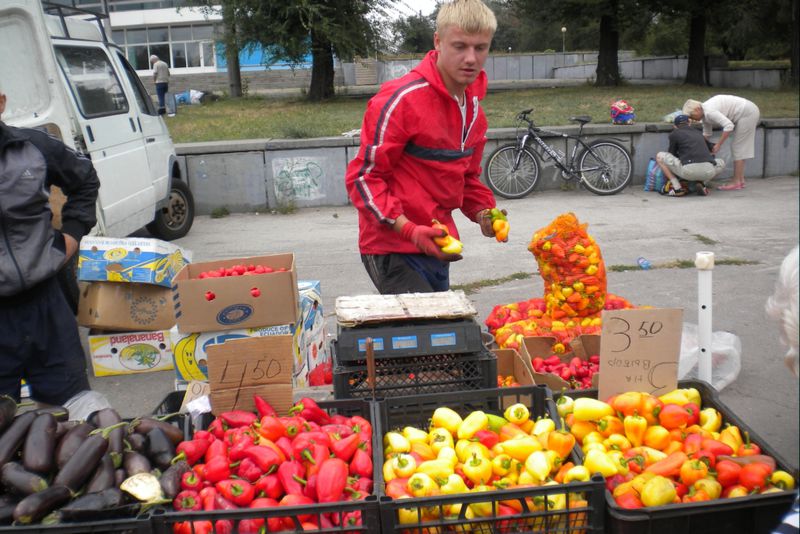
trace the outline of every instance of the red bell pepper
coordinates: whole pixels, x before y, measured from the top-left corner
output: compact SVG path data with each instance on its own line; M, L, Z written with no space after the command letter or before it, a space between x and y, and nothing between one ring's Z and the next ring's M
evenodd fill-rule
M216 438L212 433L206 430L199 430L194 432L193 440L205 440L209 442L209 443L213 442Z
M262 418L266 416L277 416L277 413L270 403L257 394L254 394L253 397L254 404L259 418Z
M252 502L255 497L255 489L251 483L245 480L229 479L218 482L215 486L219 493L226 499L232 502L239 507L246 507Z
M196 511L201 509L201 502L198 491L193 490L184 490L179 492L173 501L173 506L176 511Z
M207 431L212 434L216 438L222 440L224 437L225 428L223 422L220 418L215 418L209 425Z
M499 438L498 434L489 430L478 430L474 436L478 441L489 449L491 449L499 442Z
M329 458L323 462L319 469L317 481L317 501L321 503L332 502L338 501L342 499L342 493L346 485L348 473L348 467L345 462L337 458Z
M686 427L690 418L689 414L683 407L673 403L668 403L663 406L658 415L659 421L661 425L669 430Z
M245 457L239 464L236 470L237 477L246 480L250 482L254 482L260 479L264 473L252 459Z
M189 465L193 465L203 458L210 444L209 440L199 439L192 439L194 440L180 442L176 448L177 455L173 461L173 463L184 459Z
M257 496L259 496L274 499L280 499L285 493L283 487L276 473L265 475L258 479L254 484Z
M287 494L279 501L278 505L279 507L288 506L304 506L316 503L311 499L302 495ZM292 530L296 529L292 518L283 518L283 528ZM296 517L300 522L307 521L312 518L315 514L311 513L309 514L298 514Z
M217 509L216 502L217 491L215 487L211 486L202 489L199 494L201 502L202 508L205 511L213 510Z
M697 433L693 433L686 436L683 442L683 450L686 454L690 456L694 453L702 449L702 444L703 438L701 434Z
M244 450L244 456L254 461L255 463L262 472L268 474L272 473L278 466L281 462L280 457L276 451L269 447L265 447L254 445Z
M320 427L320 430L326 432L333 441L335 436L338 436L338 439L346 437L355 433L352 428L348 425L344 424L336 424L332 423Z
M276 441L280 438L286 436L286 428L279 417L271 416L263 416L261 419L257 429L258 434L263 437L272 441Z
M217 520L214 524L213 534L233 534L234 530L233 520Z
M283 436L274 441L274 442L277 447L282 451L287 460L296 460L292 447L292 443L290 439L285 436Z
M346 512L342 517L342 527L354 527L362 525L362 518L360 509L354 511Z
M750 441L749 432L745 430L744 435L745 439L738 449L737 454L739 456L750 456L757 455L761 454L761 450L758 445Z
M618 496L614 498L618 506L624 509L638 509L644 506L639 497L632 492L628 492Z
M228 499L222 494L218 488L215 497L215 505L217 510L233 510L238 509L237 505L233 503L233 501Z
M703 449L702 449L688 455L690 459L696 459L702 461L710 470L715 468L716 462L716 456L713 452Z
M744 465L739 473L739 483L750 491L759 491L764 489L770 484L769 479L773 469L765 463L756 462Z
M304 449L305 451L309 451L307 456L301 456L305 460L302 462L306 469L306 479L320 470L322 463L330 457L330 451L326 446L318 444L313 444L310 449Z
M694 403L689 402L681 406L686 411L688 415L687 426L691 426L699 423L700 412L700 408Z
M739 479L739 474L742 468L739 464L729 460L721 460L716 463L715 470L717 474L716 476L717 480L721 485L724 488L737 484Z
M211 443L206 451L205 456L205 461L208 462L212 459L218 457L223 457L227 458L228 444L220 438Z
M173 528L173 534L213 534L214 532L213 526L211 521L186 521L184 522L176 523Z
M242 410L233 410L219 414L219 418L230 428L236 428L249 426L257 420L257 417L255 413Z
M360 416L353 416L349 418L349 423L353 429L354 432L358 433L365 432L370 435L372 434L372 428L371 423L367 420Z
M308 421L312 421L318 424L323 425L330 423L330 417L327 412L320 408L317 403L312 398L304 397L294 404L290 411L291 414L296 414Z
M292 445L294 452L298 449L306 448L309 443L316 443L324 445L329 448L331 447L331 439L326 432L319 431L305 431L296 435L292 441Z
M303 422L300 418L291 416L293 417L279 417L279 420L284 427L286 436L292 438L303 430Z
M217 456L206 462L202 475L203 479L208 481L214 484L222 480L229 479L231 474L229 460L223 456Z
M332 439L330 446L331 452L338 458L346 462L349 462L358 448L361 442L360 435L358 434L352 434L348 436L340 439Z
M286 494L291 494L302 495L305 489L306 481L303 477L306 471L304 467L300 462L294 461L288 461L283 463L278 467L277 474L279 480Z
M710 438L706 438L702 440L702 448L711 452L717 456L722 455L732 455L734 452L732 448L728 445L718 440Z
M374 484L372 479L368 477L361 477L358 476L354 477L348 477L348 487L354 490L362 492L368 494L368 495L372 493Z
M233 442L228 451L228 456L231 462L238 462L242 460L246 457L245 451L255 445L254 439L248 434L242 434Z
M358 448L353 455L352 459L350 460L349 471L350 475L356 475L360 477L364 477L371 478L373 475L373 464L372 459L363 449Z
M315 501L317 497L316 492L318 474L311 474L307 479L303 494L305 496Z
M181 490L189 490L200 491L203 487L203 480L196 472L192 470L184 473L181 478Z

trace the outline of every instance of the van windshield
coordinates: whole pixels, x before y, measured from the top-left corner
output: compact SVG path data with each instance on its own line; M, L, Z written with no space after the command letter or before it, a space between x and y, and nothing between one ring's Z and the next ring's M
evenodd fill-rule
M65 75L82 115L87 118L124 113L128 112L129 106L121 84L114 71L109 58L105 52L99 48L76 47L70 46L56 46L56 53L57 60Z

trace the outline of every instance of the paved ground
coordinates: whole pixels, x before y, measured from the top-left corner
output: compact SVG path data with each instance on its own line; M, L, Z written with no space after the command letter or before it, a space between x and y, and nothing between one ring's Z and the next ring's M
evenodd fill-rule
M751 179L744 191L714 192L708 197L671 198L641 191L639 186L612 197L599 197L583 191L545 191L517 201L500 201L499 206L508 210L512 229L509 242L503 245L482 237L477 226L462 218L458 221L465 247L464 259L452 266L451 283L462 284L491 280L522 272L532 273L530 279L487 286L470 295L483 322L494 305L514 302L542 295L542 285L533 256L526 249L533 232L549 223L557 214L573 210L601 246L606 265L634 265L639 255L648 258L654 265L680 259L693 260L697 251L712 250L718 259L757 261L755 265L719 265L714 271L714 330L733 332L742 342L742 368L737 380L721 392L721 400L796 467L798 462L798 380L783 365L784 350L777 337L777 326L764 315L764 303L773 290L777 269L783 258L798 241L798 177ZM334 303L337 296L375 293L360 261L357 248L357 215L351 207L302 209L292 214L236 214L218 220L199 216L190 235L177 242L193 251L197 261L294 251L299 278L321 280L329 334L335 334ZM684 321L697 323L697 275L695 269L657 269L609 273L609 290L639 305L685 308ZM125 416L132 416L153 409L172 388L173 373L164 372L135 376L91 379L95 388L105 393Z

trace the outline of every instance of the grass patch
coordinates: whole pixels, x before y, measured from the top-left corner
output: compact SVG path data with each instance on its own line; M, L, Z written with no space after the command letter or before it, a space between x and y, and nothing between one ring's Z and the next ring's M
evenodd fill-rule
M465 284L460 284L452 285L450 289L455 290L462 290L468 295L476 292L483 288L496 286L508 282L527 279L533 277L532 273L526 272L519 272L501 278L481 280Z
M280 214L284 215L296 213L297 209L296 205L292 201L278 205L275 211Z
M251 96L240 99L222 98L215 102L181 107L181 112L167 122L173 140L179 143L224 140L274 138L298 138L339 136L344 132L360 128L368 97L338 97L322 103L310 103L301 98L278 98L266 96ZM688 97L704 100L720 92L720 88L680 85L652 86L628 85L606 88L583 84L578 86L489 92L482 104L491 128L515 127L514 118L519 111L528 107L534 107L533 119L539 124L545 126L567 125L569 116L587 114L593 117L595 123L609 123L609 104L623 97L636 108L637 122L660 122L664 115L680 108ZM736 94L755 102L760 109L762 118L795 118L800 116L800 103L795 89L767 90L737 88Z
M696 239L701 243L708 245L713 245L718 244L718 241L708 237L701 234L689 234ZM689 230L683 228L683 231L689 233Z
M669 262L661 263L652 265L651 269L690 269L695 268L694 260L675 260ZM722 259L715 259L715 266L726 265L740 266L749 265L757 265L761 262L750 260L746 260L734 258L724 258ZM637 265L612 265L607 267L607 271L614 272L621 272L639 270L643 270Z
M213 219L223 218L229 216L230 212L227 208L223 206L224 207L219 207L212 210L210 217Z

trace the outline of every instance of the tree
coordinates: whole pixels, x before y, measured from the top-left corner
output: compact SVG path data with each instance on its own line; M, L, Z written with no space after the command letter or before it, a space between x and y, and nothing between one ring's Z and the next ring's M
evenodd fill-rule
M617 0L608 0L606 9L600 16L600 41L599 45L595 84L597 86L614 86L619 85L621 79L618 62L619 36L618 23L617 17L618 5Z
M706 0L697 0L690 3L688 10L690 19L689 26L689 45L686 76L684 82L688 84L705 85L709 82L706 75L705 54L706 28L706 22L707 4Z
M423 54L432 48L435 25L433 17L424 15L421 13L399 18L391 24L392 33L395 37L395 41L396 45L392 47L394 52L405 54Z

